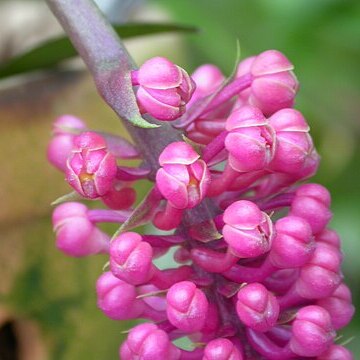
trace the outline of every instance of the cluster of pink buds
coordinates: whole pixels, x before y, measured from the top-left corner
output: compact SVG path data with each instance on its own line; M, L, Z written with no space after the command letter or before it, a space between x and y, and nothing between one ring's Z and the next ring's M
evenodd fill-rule
M149 60L131 75L132 84L141 113L147 113L159 120L167 121L166 126L176 134L160 148L155 167L148 160L148 154L141 149L147 148L150 154L157 138L152 135L148 143L133 145L119 136L88 130L82 121L72 116L62 116L54 123L54 136L49 146L48 155L50 162L64 172L66 180L76 193L84 199L103 202L108 208L89 208L78 202L63 203L54 210L53 219L58 248L70 256L104 254L110 259L96 285L98 308L113 320L144 319L148 321L129 330L127 338L120 347L119 354L121 360L152 359L178 360L194 359L215 360L288 359L353 360L352 353L336 342L336 332L348 324L354 313L350 291L344 283L341 268L343 258L338 234L328 226L332 217L330 193L322 186L314 183L298 184L315 174L319 161L305 118L300 112L292 108L298 88L298 83L289 60L278 51L270 50L241 61L234 77L226 81L220 70L212 65L201 66L191 78L183 69L166 59L158 57ZM142 178L154 183L148 195L135 207L134 183ZM166 269L159 268L153 260L169 252L173 255L174 267ZM119 231L112 237L96 226L102 222L119 223ZM151 223L157 230L152 234L140 234L133 231L137 226ZM184 337L192 342L193 348L186 350L176 346L173 341ZM120 160L143 159L139 167L119 165Z

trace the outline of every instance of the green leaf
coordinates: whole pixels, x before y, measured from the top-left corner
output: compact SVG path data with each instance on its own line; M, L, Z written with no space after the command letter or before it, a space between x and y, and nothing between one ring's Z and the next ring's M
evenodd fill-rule
M130 217L123 223L113 236L112 240L122 233L134 229L134 228L145 224L149 222L152 218L159 204L162 199L162 197L156 187L153 187L138 206L134 210Z
M73 191L58 198L51 203L51 206L55 206L66 202L83 200L83 196L82 198L81 195L75 191Z
M54 67L62 61L67 60L78 55L75 49L68 38L66 36L62 37L56 38L47 41L32 49L12 59L8 62L0 66L0 78L3 78L27 72ZM193 27L166 23L162 24L154 23L129 23L122 25L115 25L114 28L117 34L123 39L139 36L171 32L195 32L197 29ZM136 120L142 122L139 118Z

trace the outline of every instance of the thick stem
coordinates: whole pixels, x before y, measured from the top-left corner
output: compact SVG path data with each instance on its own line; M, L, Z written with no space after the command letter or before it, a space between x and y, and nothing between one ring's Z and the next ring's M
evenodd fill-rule
M141 154L146 164L151 170L149 177L150 181L155 179L156 172L159 167L158 159L160 154L167 145L173 142L179 141L183 141L182 134L181 132L175 129L168 123L163 122L159 128L153 129L146 129L133 126L131 123L125 121L124 124L130 134ZM152 123L160 124L161 123L151 119ZM144 117L150 119L149 115Z
M96 73L104 67L111 69L118 66L121 58L121 65L130 69L135 69L135 65L121 41L113 29L94 2L90 0L47 0L48 5L70 38L73 44L91 72Z

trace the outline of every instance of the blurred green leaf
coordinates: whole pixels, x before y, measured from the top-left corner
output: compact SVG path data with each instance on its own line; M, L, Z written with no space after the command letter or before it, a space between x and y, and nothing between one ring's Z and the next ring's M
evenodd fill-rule
M55 38L43 43L36 47L12 59L8 62L0 66L0 78L4 78L10 76L32 71L54 67L60 62L71 58L77 56L77 53L70 41L66 36L63 37ZM139 36L164 33L169 32L194 32L198 30L194 27L165 23L161 24L155 23L127 23L129 24L115 25L114 28L118 35L123 39Z

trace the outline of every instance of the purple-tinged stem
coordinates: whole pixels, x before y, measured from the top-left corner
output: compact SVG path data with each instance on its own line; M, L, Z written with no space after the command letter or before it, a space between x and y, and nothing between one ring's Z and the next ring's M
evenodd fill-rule
M275 344L263 333L258 332L247 327L246 332L248 340L256 351L257 351L269 360L288 360L297 356L286 346L284 347L280 347Z
M257 202L258 205L261 210L264 211L274 210L279 208L288 207L290 206L295 196L295 193L285 193L287 194L282 194L275 197L269 200L265 201L261 201Z
M129 167L125 166L118 166L117 168L117 172L116 176L118 180L123 181L133 181L141 179L147 178L150 172L150 170L145 168Z
M188 126L195 120L201 116L223 104L242 91L246 89L251 85L252 79L251 74L247 74L243 76L236 79L227 85L216 94L212 94L204 98L202 98L193 103L193 104L187 111L184 117L179 122L175 123L175 128L184 128Z
M184 210L175 208L168 202L167 201L164 211L161 211L157 213L153 221L154 225L160 229L163 230L171 230L177 228L180 223L181 223L181 218Z
M264 284L270 291L283 294L286 293L297 279L299 275L299 269L293 268L295 269L283 269L279 270L269 277L264 281Z
M209 191L208 190L207 196L211 197L215 197L220 195L221 194L226 191L239 175L239 173L237 172L227 163L222 175L212 180Z
M142 235L142 239L150 244L154 247L165 248L172 247L170 246L175 246L184 242L185 240L186 239L181 236L175 235Z
M100 131L94 131L105 139L107 146L108 150L116 157L122 159L136 159L140 157L139 151L135 147L135 146L120 136Z
M225 223L223 219L223 214L221 214L217 215L214 219L214 222L216 227L218 230L222 230L223 226L224 228Z
M258 180L268 173L266 170L260 170L256 171L247 173L239 173L237 178L235 180L229 187L228 191L235 191L239 192L240 191L242 192L250 190L250 186L251 188L256 182Z
M291 331L290 327L278 326L274 326L274 327L270 329L267 333L267 334L271 340L275 341L278 345L283 346L290 340L291 336Z
M301 296L300 295L296 289L296 283L294 283L292 287L289 289L287 293L283 295L278 297L278 302L281 309L282 310L290 308L296 306L300 306L310 301Z
M222 329L219 333L223 332L224 337L233 336L240 330L240 332L243 327L238 317L235 313L231 302L223 296L216 290L222 287L223 282L223 278L218 275L214 275L215 281L213 295L214 293L214 300L217 304L222 325Z
M122 223L126 221L129 217L131 215L131 211L119 211L103 209L96 209L92 210L89 210L87 214L90 221L94 223L104 222L117 223Z
M222 253L205 248L198 247L191 250L191 254L193 261L205 270L211 273L221 273L229 271L234 264L239 260L236 256L232 254L229 248L226 253Z
M203 112L202 114L211 111L215 109L219 106L223 104L234 96L238 94L251 86L252 80L252 76L250 73L237 78L229 83L210 103Z
M202 159L206 162L208 163L210 161L224 149L224 147L225 139L228 133L228 131L222 131L216 138L207 145L203 151L202 155Z
M249 282L249 283L256 282L261 282L275 271L279 270L273 266L270 261L266 258L260 267L255 268L253 267L248 267L236 264L234 265L228 270L222 273L224 277L230 280L238 283Z
M176 283L187 280L191 276L192 272L192 267L185 265L180 267L171 269L162 270L156 269L153 277L150 281L153 285L162 290L169 288Z

